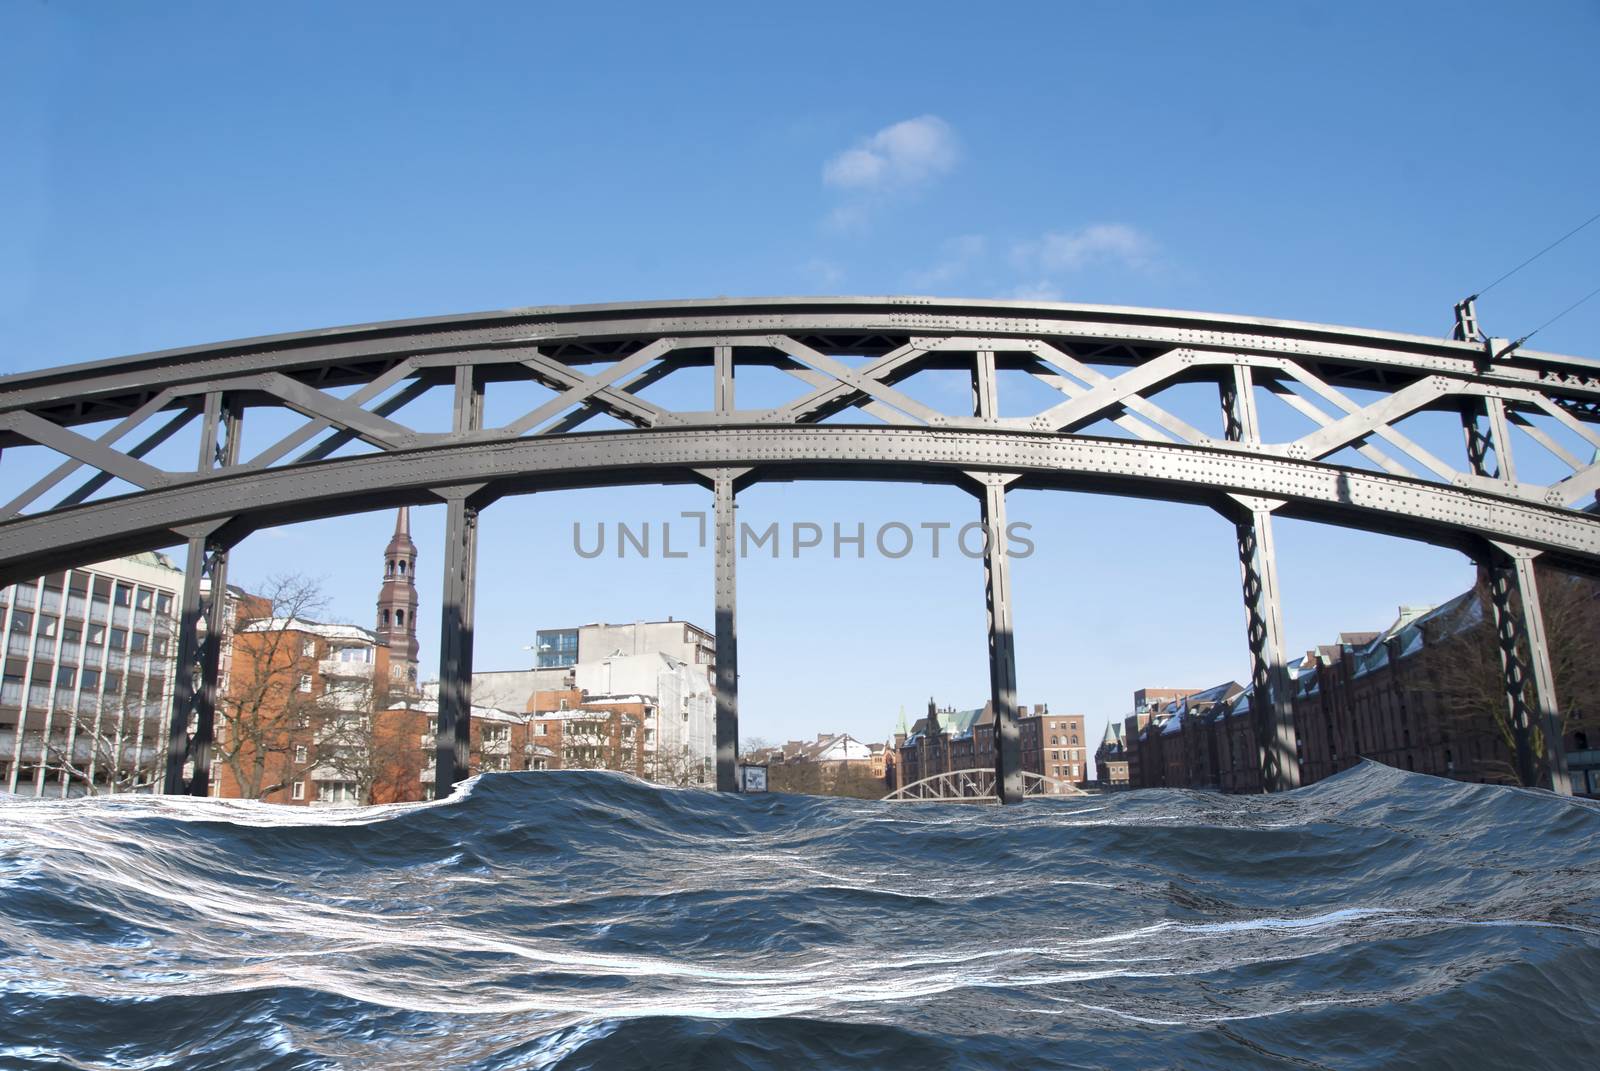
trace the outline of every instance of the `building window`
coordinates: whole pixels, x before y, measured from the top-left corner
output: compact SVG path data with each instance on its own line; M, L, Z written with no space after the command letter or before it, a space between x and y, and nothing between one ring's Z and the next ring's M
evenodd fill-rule
M297 781L292 784L291 797L294 800L304 800L305 796L305 781Z
M388 628L390 623L390 615L389 610L385 609L380 612L380 627L384 628Z
M314 638L305 638L302 642L302 655L305 657L314 657L316 654L316 642Z
M536 632L535 644L536 656L536 668L557 668L575 665L578 657L578 629L565 629L563 630L540 630Z
M299 676L298 691L305 693L309 693L312 689L312 678L310 674L302 674Z
M402 559L403 560L398 561L398 571L401 576L406 575L407 569L407 565L406 561Z
M394 619L396 627L404 627L405 621L405 611L398 609L394 611Z
M306 745L299 745L295 747L294 760L297 764L303 764L307 762L308 756Z

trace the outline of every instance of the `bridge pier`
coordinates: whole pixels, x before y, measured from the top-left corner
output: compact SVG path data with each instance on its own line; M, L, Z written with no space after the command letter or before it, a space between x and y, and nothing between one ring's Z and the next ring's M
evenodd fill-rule
M226 627L228 543L216 536L222 522L197 527L189 533L180 616L173 704L170 718L163 788L165 794L209 795L221 648ZM203 474L236 464L241 412L218 391L205 394L197 471ZM184 768L192 759L193 769L186 782Z
M1255 730L1263 791L1273 792L1300 786L1297 739L1293 713L1293 689L1287 666L1271 513L1282 503L1273 499L1231 495L1223 513L1234 521L1246 616L1251 663L1251 712ZM1260 444L1260 437L1251 369L1238 363L1225 372L1220 385L1226 440L1237 443Z
M740 790L737 779L738 729L738 667L736 613L736 578L737 568L735 470L717 469L710 473L715 502L713 523L716 657L715 702L716 787L718 791L731 792Z
M1538 785L1538 773L1531 737L1531 726L1536 719L1543 736L1552 789L1558 795L1572 795L1571 777L1564 746L1562 726L1534 564L1535 552L1505 544L1495 544L1490 550L1486 567L1492 620L1499 649L1519 780L1527 787Z
M476 484L438 489L447 506L442 604L436 753L435 798L440 800L450 794L454 785L470 775L470 739L478 517L484 503L475 497L484 485ZM457 434L480 430L483 416L483 387L469 365L456 368L453 428Z
M1553 791L1570 796L1571 782L1564 747L1563 734L1533 560L1538 552L1494 541L1482 558L1490 597L1490 612L1500 654L1518 780L1527 787L1539 783L1531 729L1536 719L1544 738ZM1461 416L1468 459L1474 476L1504 481L1509 491L1517 481L1505 404L1499 397L1473 396L1463 401ZM1485 344L1491 355L1505 346L1505 340L1488 339ZM1534 710L1529 710L1530 688Z
M1299 787L1300 778L1293 710L1293 683L1287 668L1270 508L1255 507L1242 510L1235 524L1250 650L1252 690L1251 711L1255 726L1263 791L1272 792Z
M984 577L991 706L994 712L995 790L999 803L1021 802L1025 794L1017 703L1016 665L1007 537L1006 487L1018 477L988 472L968 472L980 504L980 518L984 531ZM996 421L999 415L994 351L977 351L972 376L973 414L981 420Z
M973 473L969 475L981 485L977 493L985 539L984 578L991 705L995 715L995 779L997 799L1002 803L1020 802L1024 796L1022 752L1018 719L1014 622L1006 541L1007 518L1005 498L1006 486L1017 477L988 473Z

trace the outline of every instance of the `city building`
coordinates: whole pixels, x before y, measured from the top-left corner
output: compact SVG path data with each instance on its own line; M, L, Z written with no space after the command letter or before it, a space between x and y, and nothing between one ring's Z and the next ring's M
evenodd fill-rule
M819 733L813 741L790 740L783 744L751 751L744 760L767 766L769 790L825 794L841 794L874 798L882 796L888 787L885 781L886 745L863 743L847 733Z
M995 769L995 717L991 702L978 709L959 711L949 708L940 709L930 698L928 713L905 731L896 730L895 739L894 787L898 788L938 774L967 769ZM1050 778L1047 793L1062 793L1089 778L1083 714L1053 715L1043 703L1030 711L1026 705L1018 707L1018 724L1022 748L1022 770Z
M303 615L306 590L291 584L263 595L229 588L222 651L211 789L213 795L306 806L370 802L380 795L386 798L421 798L421 757L415 755L417 735L388 713L417 703L417 592L415 584L416 547L409 535L409 509L397 511L394 535L385 549L373 630L355 624L318 622Z
M473 675L473 703L502 709L533 711L538 695L565 695L577 706L589 707L634 696L646 713L641 763L651 777L677 784L711 784L715 777L715 640L710 633L688 622L669 618L664 621L641 621L624 624L594 624L536 631L534 666L528 670L480 672Z
M0 607L7 644L0 694L0 784L14 794L54 797L158 791L164 775L166 727L175 677L178 603L183 574L164 553L144 553L54 574L0 589Z
M1108 722L1095 756L1099 786L1103 788L1123 788L1129 785L1129 762L1123 739L1124 725L1113 718Z
M1407 770L1480 783L1516 783L1514 755L1504 719L1503 677L1481 586L1434 608L1401 607L1392 625L1379 632L1346 632L1291 663L1293 712L1301 783L1313 783L1369 759ZM1229 792L1256 792L1261 786L1259 755L1249 689L1230 682L1129 715L1116 746L1103 739L1104 763L1126 762L1131 786L1209 788ZM1600 687L1592 648L1600 629L1600 584L1561 573L1540 578L1557 685L1568 727L1564 741L1574 793L1600 797L1600 752L1588 746L1600 730Z

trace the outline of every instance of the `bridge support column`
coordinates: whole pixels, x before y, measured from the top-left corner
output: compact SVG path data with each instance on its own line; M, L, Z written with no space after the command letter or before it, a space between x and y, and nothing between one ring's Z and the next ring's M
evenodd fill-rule
M456 783L470 776L471 689L473 665L475 580L477 541L478 509L470 505L466 494L447 495L444 580L441 607L441 627L436 756L435 798L445 798Z
M1300 786L1292 685L1287 666L1271 513L1280 503L1272 499L1231 496L1223 514L1234 521L1247 624L1247 640L1250 649L1252 689L1251 710L1256 736L1262 788L1269 793ZM1261 442L1250 366L1239 363L1226 372L1220 386L1226 438L1231 442L1254 444Z
M999 803L1021 802L1024 797L1022 751L1017 713L1016 667L1007 539L1006 488L1017 476L987 472L967 472L978 500L985 539L984 569L991 707L995 715L995 792ZM971 382L973 415L983 421L998 422L999 414L995 353L987 349L975 353Z
M1491 610L1503 671L1509 721L1512 728L1518 778L1524 786L1534 787L1539 781L1530 725L1537 724L1543 735L1552 788L1558 795L1572 795L1570 772L1564 748L1563 723L1559 711L1534 562L1537 553L1511 545L1494 544L1486 568Z
M435 799L448 797L455 784L470 776L471 693L473 662L475 585L479 511L485 503L478 497L484 485L476 484L440 489L437 493L447 501L442 600L435 783ZM470 367L463 366L456 369L453 429L456 433L475 431L482 427L483 389Z
M740 790L737 779L738 731L738 664L736 614L736 584L737 562L735 485L732 470L714 470L712 483L715 500L714 515L714 556L716 666L715 697L716 786L718 791L731 792Z
M1008 557L1006 546L1007 517L1005 500L1006 486L1016 477L982 473L981 515L985 536L984 573L991 703L995 714L995 781L997 798L1001 804L1020 802L1024 797L1022 750L1018 717L1014 625Z
M1293 709L1293 685L1287 666L1270 509L1256 507L1244 510L1236 521L1236 533L1247 622L1247 638L1250 649L1252 689L1251 711L1256 733L1263 791L1272 792L1299 787L1300 777Z
M1538 783L1537 763L1531 728L1537 722L1543 735L1553 791L1568 796L1572 792L1533 559L1536 553L1508 544L1493 544L1485 556L1484 567L1490 598L1490 609L1501 659L1517 777L1523 785L1531 787ZM1500 398L1472 396L1464 400L1461 416L1469 464L1475 476L1504 481L1509 491L1517 478L1504 401ZM1491 355L1505 346L1505 340L1489 339L1484 343ZM1458 335L1463 314L1458 305Z
M163 785L164 794L209 795L221 647L226 627L228 543L217 535L222 523L213 523L189 531L180 616L173 705L170 718ZM197 471L203 473L234 465L237 460L241 412L217 391L205 395Z

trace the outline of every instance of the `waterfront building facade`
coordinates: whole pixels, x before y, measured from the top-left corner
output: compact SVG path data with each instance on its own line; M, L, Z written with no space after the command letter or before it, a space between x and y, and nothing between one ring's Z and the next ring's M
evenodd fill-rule
M970 710L939 709L930 698L928 713L903 734L896 732L895 788L943 773L972 769L995 769L995 719L992 703ZM1032 709L1025 705L1018 707L1018 724L1022 748L1022 769L1052 779L1048 792L1061 793L1089 778L1083 714L1052 715L1044 703Z
M591 624L569 628L536 630L534 666L530 670L478 672L473 675L472 699L475 704L516 711L534 711L537 695L573 693L592 706L611 696L636 696L646 712L642 765L650 777L676 784L710 785L715 779L715 644L713 635L689 622L670 618L663 621L640 621L623 624Z
M415 734L388 713L417 701L417 594L415 579L417 549L409 534L409 509L401 508L383 557L374 627L309 620L302 612L306 592L292 586L260 596L231 588L227 594L211 795L308 806L374 802L376 796L421 798Z
M159 791L164 774L165 729L175 675L178 600L183 575L167 556L153 551L54 574L0 589L0 623L7 641L0 691L0 785L13 794L54 797Z
M1482 589L1474 589L1434 608L1401 607L1393 624L1380 632L1349 632L1295 660L1290 667L1298 762L1303 785L1319 781L1368 759L1406 770L1479 783L1516 784L1511 734L1505 726L1503 685ZM1230 682L1128 716L1117 744L1101 741L1105 762L1126 762L1132 787L1180 787L1251 793L1262 789L1250 690ZM1545 589L1557 685L1567 726L1565 744L1574 794L1600 797L1600 751L1589 746L1600 734L1600 688L1592 646L1600 632L1600 583L1556 575L1540 585Z

